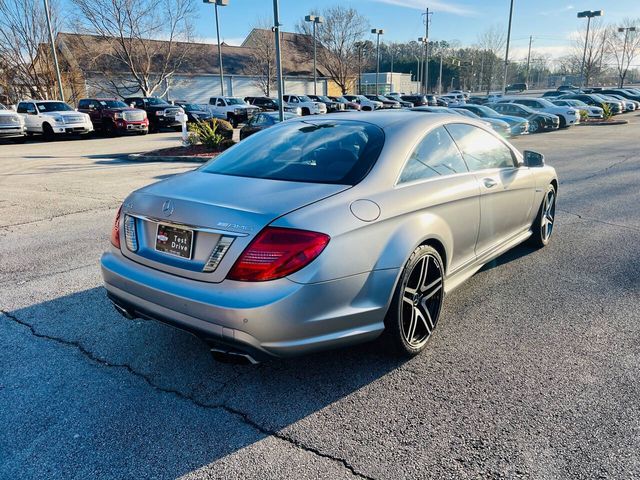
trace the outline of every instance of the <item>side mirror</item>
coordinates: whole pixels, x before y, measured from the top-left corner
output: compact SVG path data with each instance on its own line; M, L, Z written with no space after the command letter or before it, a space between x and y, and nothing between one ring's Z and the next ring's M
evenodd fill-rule
M537 152L531 151L524 151L523 153L524 161L524 165L530 167L543 167L545 164L544 157L545 156Z

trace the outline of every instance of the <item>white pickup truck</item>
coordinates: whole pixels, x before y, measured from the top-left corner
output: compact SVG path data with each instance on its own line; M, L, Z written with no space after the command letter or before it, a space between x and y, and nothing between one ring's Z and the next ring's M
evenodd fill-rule
M220 96L218 97L211 97L209 101L209 110L214 116L219 118L222 117L227 119L232 124L234 128L238 126L239 123L245 123L254 115L260 111L260 108L247 104L243 99L236 97Z
M369 99L363 95L343 95L344 98L351 102L356 103L360 105L362 111L371 111L380 109L383 107L383 103L379 101Z
M42 134L48 138L52 138L56 135L65 134L86 134L91 133L94 129L88 114L78 112L64 102L51 100L27 100L19 102L17 112L23 116L28 134Z
M26 137L26 126L23 118L14 111L7 109L4 105L0 104L0 139L9 138L15 142L21 143Z
M287 103L294 107L300 107L303 116L313 114L323 114L327 113L327 107L325 103L320 102L312 100L311 98L305 95L283 95L283 100Z

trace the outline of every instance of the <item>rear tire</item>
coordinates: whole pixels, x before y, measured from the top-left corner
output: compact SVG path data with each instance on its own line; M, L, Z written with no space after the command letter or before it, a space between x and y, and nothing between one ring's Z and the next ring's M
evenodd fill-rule
M392 302L385 318L385 330L384 335L393 352L404 357L412 357L418 354L424 349L437 325L444 298L444 268L442 260L437 250L427 244L416 248L407 262L400 276Z
M303 107L301 111L302 115L302 116L306 116L310 115L310 111L309 108L305 107Z
M530 244L537 248L543 248L550 242L553 231L555 218L555 212L557 196L556 190L553 184L549 184L544 196L537 216L532 226L533 233L530 239Z
M541 132L542 126L539 120L535 120L530 123L529 132L532 134Z

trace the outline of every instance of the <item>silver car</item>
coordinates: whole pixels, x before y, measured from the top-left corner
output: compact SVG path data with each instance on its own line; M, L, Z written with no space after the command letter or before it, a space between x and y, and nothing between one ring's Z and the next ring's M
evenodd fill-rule
M251 136L194 171L175 176L133 192L125 200L115 219L111 239L112 247L101 259L103 279L109 296L123 316L153 318L197 334L216 350L257 360L273 356L282 357L372 340L384 333L388 346L407 356L421 352L436 327L444 297L488 262L527 239L540 247L548 244L553 230L558 180L555 172L537 152L520 152L485 125L466 117L447 114L418 115L414 112L397 111L385 113L343 113L314 118L293 119Z

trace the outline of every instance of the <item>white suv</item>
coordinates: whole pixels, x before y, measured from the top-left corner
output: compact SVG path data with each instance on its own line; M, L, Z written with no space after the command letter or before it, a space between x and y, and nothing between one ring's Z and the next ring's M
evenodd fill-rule
M520 104L545 113L549 113L558 116L560 119L560 128L564 128L579 123L580 117L579 109L572 107L555 105L548 100L543 98L511 97L503 97L499 103L504 103L506 102Z
M238 126L239 123L246 123L254 115L260 111L260 108L247 104L243 99L236 97L221 96L217 97L211 97L209 101L209 111L216 117L222 117L227 119L232 124L234 128Z
M51 138L58 134L87 134L93 131L93 126L88 114L78 112L66 103L61 101L47 100L27 100L19 102L17 112L23 116L28 134L43 134L46 138Z
M302 115L319 114L323 114L327 113L327 108L325 103L319 102L313 100L309 97L305 95L283 95L283 100L289 104L294 107L300 107Z
M4 105L0 104L0 139L6 138L10 138L15 142L23 142L26 136L26 127L23 118L15 112L6 108Z

